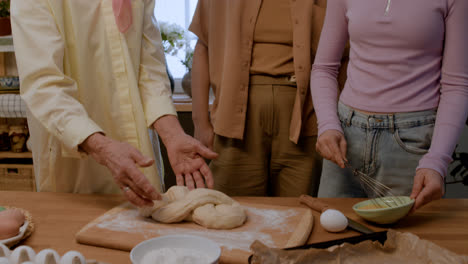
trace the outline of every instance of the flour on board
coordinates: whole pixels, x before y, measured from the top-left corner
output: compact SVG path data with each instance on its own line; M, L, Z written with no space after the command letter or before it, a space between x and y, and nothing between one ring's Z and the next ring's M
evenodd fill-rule
M142 234L146 239L157 236L175 234L186 234L202 236L210 239L229 250L238 249L248 251L251 243L255 240L259 240L266 245L272 247L278 247L282 245L276 245L270 234L262 231L264 229L274 230L279 233L283 233L293 232L294 227L287 225L288 218L296 216L299 213L293 209L282 210L266 209L261 209L252 207L244 206L250 219L263 224L248 230L212 230L208 229L198 230L187 228L178 227L167 229L155 229L150 227L154 224L153 220L144 218L140 216L137 210L127 210L111 215L105 215L98 219L97 227L110 230L122 232Z

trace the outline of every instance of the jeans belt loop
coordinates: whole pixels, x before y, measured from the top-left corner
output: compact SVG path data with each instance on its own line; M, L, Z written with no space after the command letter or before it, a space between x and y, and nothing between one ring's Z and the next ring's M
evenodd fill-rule
M394 115L392 114L389 115L390 123L390 130L392 134L396 131L395 130Z
M352 116L353 118L354 111L353 109L349 109L348 115L346 119L346 126L349 127L351 126Z

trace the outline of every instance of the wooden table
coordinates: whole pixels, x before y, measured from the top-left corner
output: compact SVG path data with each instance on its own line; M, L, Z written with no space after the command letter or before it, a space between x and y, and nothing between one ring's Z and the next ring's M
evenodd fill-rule
M124 201L121 195L91 195L51 193L15 192L1 191L0 196L0 205L14 206L28 210L32 214L35 225L35 230L31 237L22 243L30 246L37 251L47 248L52 248L62 255L69 250L76 250L82 252L87 259L94 259L111 264L130 263L128 252L83 245L76 243L75 234L87 223ZM431 241L456 253L468 255L468 199L443 199L432 203L395 225L391 227L400 231L412 232L420 237ZM322 229L319 223L319 214L314 212L315 222L309 242L317 242L357 235L353 230L338 234L328 233ZM364 223L352 210L352 205L363 199L353 199L332 198L321 200L340 210L349 217ZM296 198L238 197L238 201L289 206L300 206ZM384 228L369 225L372 229L381 230Z

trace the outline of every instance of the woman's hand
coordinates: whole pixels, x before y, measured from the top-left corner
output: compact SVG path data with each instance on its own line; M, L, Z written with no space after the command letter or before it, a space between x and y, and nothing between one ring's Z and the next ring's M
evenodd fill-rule
M410 197L415 200L415 202L412 211L413 212L421 207L426 204L434 200L440 199L444 194L444 182L443 178L437 171L430 169L423 168L417 170L415 175L413 187L412 192Z
M328 130L321 134L317 141L316 145L316 149L319 154L324 158L329 160L335 163L342 168L345 168L345 162L347 162L346 155L347 148L347 144L346 140L344 136L340 131L334 130Z
M214 183L212 174L208 166L205 162L204 158L211 159L216 159L217 154L201 144L199 141L184 133L176 136L171 140L165 142L165 144L170 162L176 177L177 185L186 185L189 189L209 187L207 188L213 188Z
M136 148L127 143L117 141L107 137L99 133L96 133L88 137L88 138L79 146L99 163L107 167L111 172L117 185L121 188L125 196L129 201L137 206L153 206L152 200L157 200L161 198L160 195L141 171L138 167L150 167L154 162L154 160L141 154Z
M195 139L199 140L202 144L211 150L213 150L214 134L213 126L209 121L205 124L199 124L199 122L194 122L194 135Z
M186 134L175 116L167 115L158 119L153 125L166 147L170 163L175 175L176 175L177 185L185 185L190 189L206 187L213 188L214 183L212 174L208 166L205 162L204 158L209 159L215 159L219 155L206 147L197 140Z

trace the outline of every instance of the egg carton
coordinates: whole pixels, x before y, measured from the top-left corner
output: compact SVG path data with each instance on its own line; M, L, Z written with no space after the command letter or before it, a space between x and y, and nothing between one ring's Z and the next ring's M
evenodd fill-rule
M69 251L61 257L55 250L49 249L45 249L36 254L36 253L31 247L22 245L18 247L12 251L7 247L3 244L0 243L0 264L105 264L94 260L86 260L84 256L80 252L76 251Z

